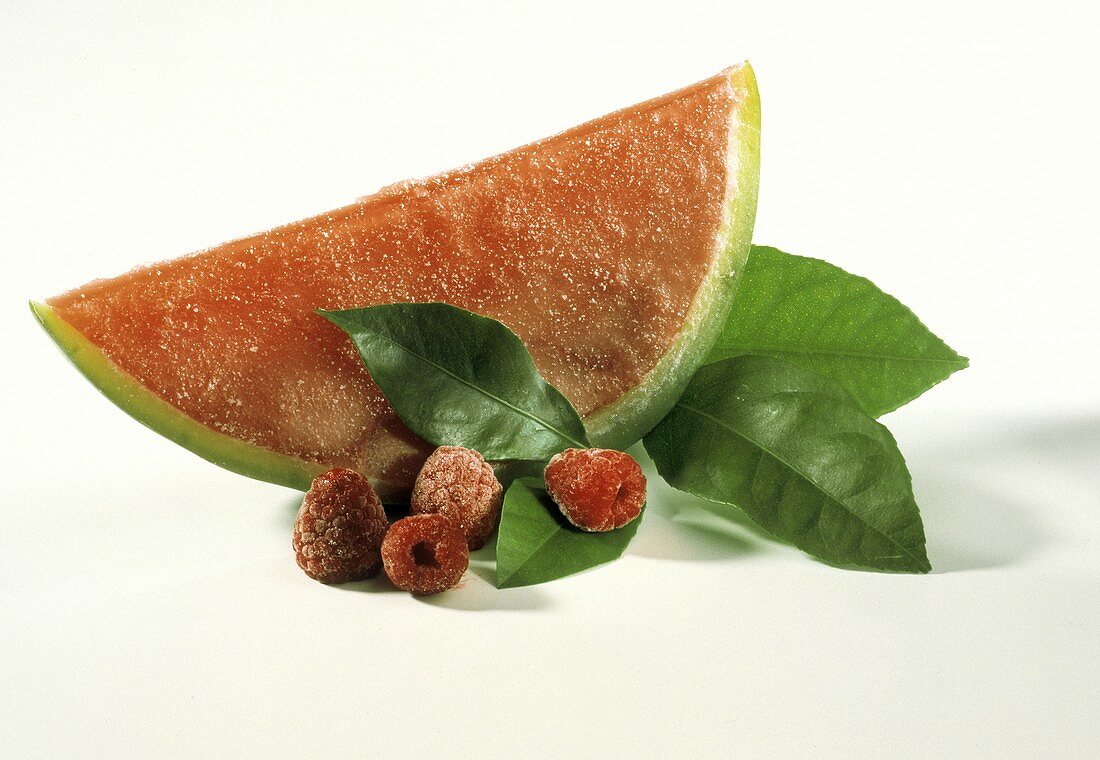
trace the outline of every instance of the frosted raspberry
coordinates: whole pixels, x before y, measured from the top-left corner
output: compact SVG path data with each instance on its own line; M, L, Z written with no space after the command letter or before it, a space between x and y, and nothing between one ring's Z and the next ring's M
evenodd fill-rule
M348 469L334 468L317 477L305 496L294 526L293 542L297 563L312 579L331 584L359 580L377 574L381 560L381 545L389 524L379 497L363 475Z
M421 595L429 595L444 591L457 585L468 566L469 554L465 535L456 524L440 513L409 516L394 523L386 534L381 549L383 564L387 576L400 589Z
M623 527L638 516L646 499L646 480L640 466L630 455L619 451L589 448L585 449L568 449L554 456L546 466L544 475L548 492L568 520L577 527L590 532L601 532Z
M436 449L427 459L416 480L412 493L410 510L412 514L440 513L455 522L465 533L470 551L482 548L499 522L503 497L503 490L491 467L478 451L458 446L443 446Z

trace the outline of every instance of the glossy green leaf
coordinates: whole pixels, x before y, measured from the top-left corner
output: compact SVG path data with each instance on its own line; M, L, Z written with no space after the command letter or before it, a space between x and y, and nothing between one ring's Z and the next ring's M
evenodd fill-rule
M489 460L544 460L566 448L588 445L582 420L569 401L541 377L520 338L496 320L442 303L397 303L340 311L319 312L350 335L376 384L409 428L434 445L461 445L478 450Z
M697 373L672 412L645 438L645 445L662 476L676 488L716 502L735 505L770 533L829 563L908 572L926 572L931 568L926 555L923 527L904 460L889 431L861 410L849 394L832 380L795 365L771 357L743 356L704 366Z
M619 558L635 535L641 520L641 515L623 528L602 533L589 533L572 526L563 516L537 479L522 478L513 482L506 492L497 542L497 585L501 588L534 585L570 575Z
M707 361L711 362L743 354L761 354L779 357L832 378L853 395L866 412L876 417L898 408L969 363L924 326L911 310L870 282L823 261L784 253L772 247L753 246L726 324Z

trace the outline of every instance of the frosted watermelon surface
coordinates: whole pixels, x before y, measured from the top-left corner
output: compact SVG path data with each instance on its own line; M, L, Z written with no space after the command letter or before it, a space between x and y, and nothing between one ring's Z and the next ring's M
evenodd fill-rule
M755 209L755 166L747 173L732 148L747 101L755 98L750 69L746 85L729 72L493 158L440 175L395 185L349 206L178 259L141 268L49 299L51 310L121 371L196 423L232 439L320 466L342 465L367 473L387 491L407 488L431 447L407 430L373 384L346 335L314 312L392 302L442 301L497 318L520 335L543 375L591 419L640 387L680 340L715 272L729 280L731 204L749 195Z

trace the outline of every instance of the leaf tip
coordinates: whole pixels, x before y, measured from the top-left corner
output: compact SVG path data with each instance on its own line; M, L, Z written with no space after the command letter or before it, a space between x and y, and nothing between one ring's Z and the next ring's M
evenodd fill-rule
M518 581L517 574L514 570L503 575L499 570L500 562L499 557L497 560L497 570L495 584L496 589L506 589L519 587L527 584Z
M905 567L901 568L904 572L916 574L927 574L932 571L932 566L923 547L923 546L917 551L910 553L910 559L913 561Z

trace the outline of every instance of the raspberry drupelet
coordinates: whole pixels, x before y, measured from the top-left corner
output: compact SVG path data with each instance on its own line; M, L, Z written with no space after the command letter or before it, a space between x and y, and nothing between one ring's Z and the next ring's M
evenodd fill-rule
M639 515L646 499L646 479L639 464L630 455L619 451L589 448L585 449L568 449L554 456L546 466L544 474L547 491L569 521L577 527L590 532L602 532L623 527Z
M470 551L483 547L499 522L504 491L493 470L478 451L458 446L440 446L428 457L416 480L412 491L410 510L412 514L439 513L449 518L464 531Z
M312 578L324 583L331 584L360 580L377 574L381 563L381 546L389 524L380 499L367 479L357 472L342 468L332 468L316 478L305 496L294 526L293 545L298 565Z
M442 592L457 585L468 566L469 554L465 534L454 522L440 514L411 515L394 523L386 534L381 551L385 572L397 588L420 595L428 595Z

